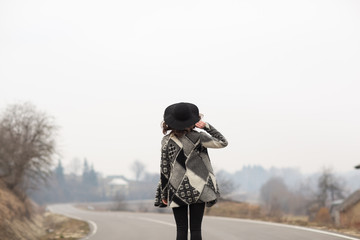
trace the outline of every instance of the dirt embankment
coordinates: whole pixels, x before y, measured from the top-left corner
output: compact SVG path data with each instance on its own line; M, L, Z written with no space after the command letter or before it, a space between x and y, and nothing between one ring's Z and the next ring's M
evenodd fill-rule
M79 239L85 237L89 231L89 225L85 222L68 218L64 216L43 211L42 208L35 206L32 202L28 201L23 202L11 191L6 188L4 184L0 180L0 240L36 240L65 239Z

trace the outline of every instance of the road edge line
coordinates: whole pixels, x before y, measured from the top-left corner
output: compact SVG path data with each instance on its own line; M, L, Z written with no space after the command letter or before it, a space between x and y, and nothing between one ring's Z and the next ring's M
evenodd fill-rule
M134 219L138 219L147 221L161 224L173 227L176 227L176 225L171 223L166 222L158 220L150 219L152 218L140 217L133 217Z

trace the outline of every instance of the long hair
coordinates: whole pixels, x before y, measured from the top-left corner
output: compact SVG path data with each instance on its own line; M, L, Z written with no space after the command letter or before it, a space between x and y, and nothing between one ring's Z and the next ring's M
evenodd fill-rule
M192 126L182 130L177 130L173 129L164 122L166 121L163 121L162 124L162 131L165 136L169 130L170 132L171 130L170 134L172 134L176 136L177 137L181 137L187 133L192 131L195 127L195 125Z

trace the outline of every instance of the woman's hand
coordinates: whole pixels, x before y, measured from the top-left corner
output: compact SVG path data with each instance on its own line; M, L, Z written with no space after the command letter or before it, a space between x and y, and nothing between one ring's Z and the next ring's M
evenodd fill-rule
M163 204L167 205L167 201L164 199L162 199Z
M195 124L195 125L197 128L204 129L206 125L206 123L202 121L200 121Z

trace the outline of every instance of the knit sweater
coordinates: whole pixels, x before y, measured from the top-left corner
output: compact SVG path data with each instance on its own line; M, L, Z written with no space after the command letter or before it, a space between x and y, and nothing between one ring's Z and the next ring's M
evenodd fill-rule
M226 147L228 143L224 136L212 126L206 122L205 132L200 132L193 130L179 138L172 134L165 135L162 140L161 157L161 169L160 180L156 191L155 202L154 206L163 207L168 206L172 208L195 203L200 203L205 202L207 207L214 205L220 196L218 185L215 176L208 154L207 148L221 148ZM167 206L162 202L162 198L167 201Z

